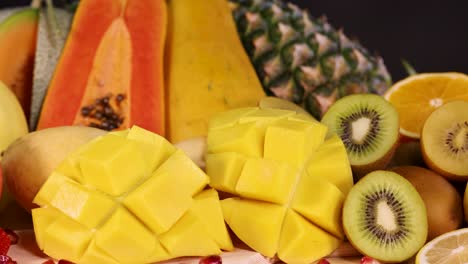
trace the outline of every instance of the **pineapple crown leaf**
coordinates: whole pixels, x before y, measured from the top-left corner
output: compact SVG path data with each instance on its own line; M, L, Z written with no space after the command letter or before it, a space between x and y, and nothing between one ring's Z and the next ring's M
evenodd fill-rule
M417 72L413 66L405 59L401 59L401 62L405 70L409 76L416 75L417 73Z
M32 0L30 6L33 8L37 9L41 7L42 1L43 0Z

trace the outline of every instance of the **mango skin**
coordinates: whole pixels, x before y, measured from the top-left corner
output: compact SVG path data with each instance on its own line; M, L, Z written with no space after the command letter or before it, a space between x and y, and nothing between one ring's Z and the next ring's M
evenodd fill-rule
M90 142L69 155L50 175L35 197L33 202L41 207L32 210L34 228L38 245L46 254L56 259L63 259L76 263L150 263L183 256L200 256L220 254L222 250L232 250L233 246L224 221L218 194L214 189L204 189L209 182L208 176L185 155L182 150L178 150L162 137L139 127L135 126L128 131L109 133Z
M352 172L343 143L336 135L326 139L327 128L309 116L289 109L245 107L221 113L211 120L207 138L206 172L210 177L210 186L220 191L227 192L230 197L221 201L225 221L236 235L251 248L268 257L278 256L285 263L311 263L328 255L339 246L344 236L341 216L344 199L353 184Z
M30 212L31 209L37 207L32 201L40 188L52 172L65 158L68 155L84 144L99 136L104 135L106 131L88 127L69 126L65 127L59 127L42 130L30 133L22 137L9 146L5 152L1 162L4 178L9 194L24 208Z
M166 68L167 75L168 129L167 137L173 143L201 136L206 136L210 119L216 114L237 107L255 106L261 98L265 97L265 93L253 67L242 45L227 1L221 0L207 0L203 1L191 0L184 1L170 1L168 6L169 16L169 21Z

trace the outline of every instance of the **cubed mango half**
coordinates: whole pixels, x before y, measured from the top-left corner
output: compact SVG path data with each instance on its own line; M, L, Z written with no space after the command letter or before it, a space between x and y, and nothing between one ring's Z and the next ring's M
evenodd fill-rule
M229 193L233 197L221 201L225 220L234 233L247 245L266 256L272 257L276 255L285 263L311 263L324 257L336 249L344 237L341 218L341 214L344 198L353 184L352 174L344 145L338 137L326 138L327 128L322 124L304 114L289 110L254 108L251 107L224 112L214 118L208 132L206 168L210 181L210 186L218 190Z
M32 210L34 228L38 245L47 254L56 259L62 259L78 263L150 263L185 256L218 254L223 250L233 250L233 245L225 224L217 190L206 188L210 178L188 158L182 151L178 150L163 138L134 125L129 131L107 134L85 145L62 162L43 185L33 201L41 207Z

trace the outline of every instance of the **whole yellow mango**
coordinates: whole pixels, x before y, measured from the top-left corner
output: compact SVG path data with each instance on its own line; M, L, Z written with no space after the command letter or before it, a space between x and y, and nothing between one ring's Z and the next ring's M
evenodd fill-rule
M168 138L171 142L175 143L198 136L205 136L208 128L208 121L215 114L229 109L246 106L255 106L261 98L265 95L262 87L239 38L227 0L186 0L184 1L170 1L168 8L169 12L168 48L166 61L168 108Z

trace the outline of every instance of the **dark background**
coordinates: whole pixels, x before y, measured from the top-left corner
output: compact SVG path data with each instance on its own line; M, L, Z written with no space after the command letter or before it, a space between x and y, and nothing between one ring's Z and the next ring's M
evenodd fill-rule
M424 1L420 0L411 1L387 0L291 0L296 4L309 10L313 16L326 15L331 24L338 28L342 28L349 37L357 39L372 52L380 54L384 60L395 81L405 77L406 73L400 61L404 58L409 61L418 72L429 72L456 71L468 73L468 13L467 0ZM22 4L27 5L31 0L0 0L0 7Z

